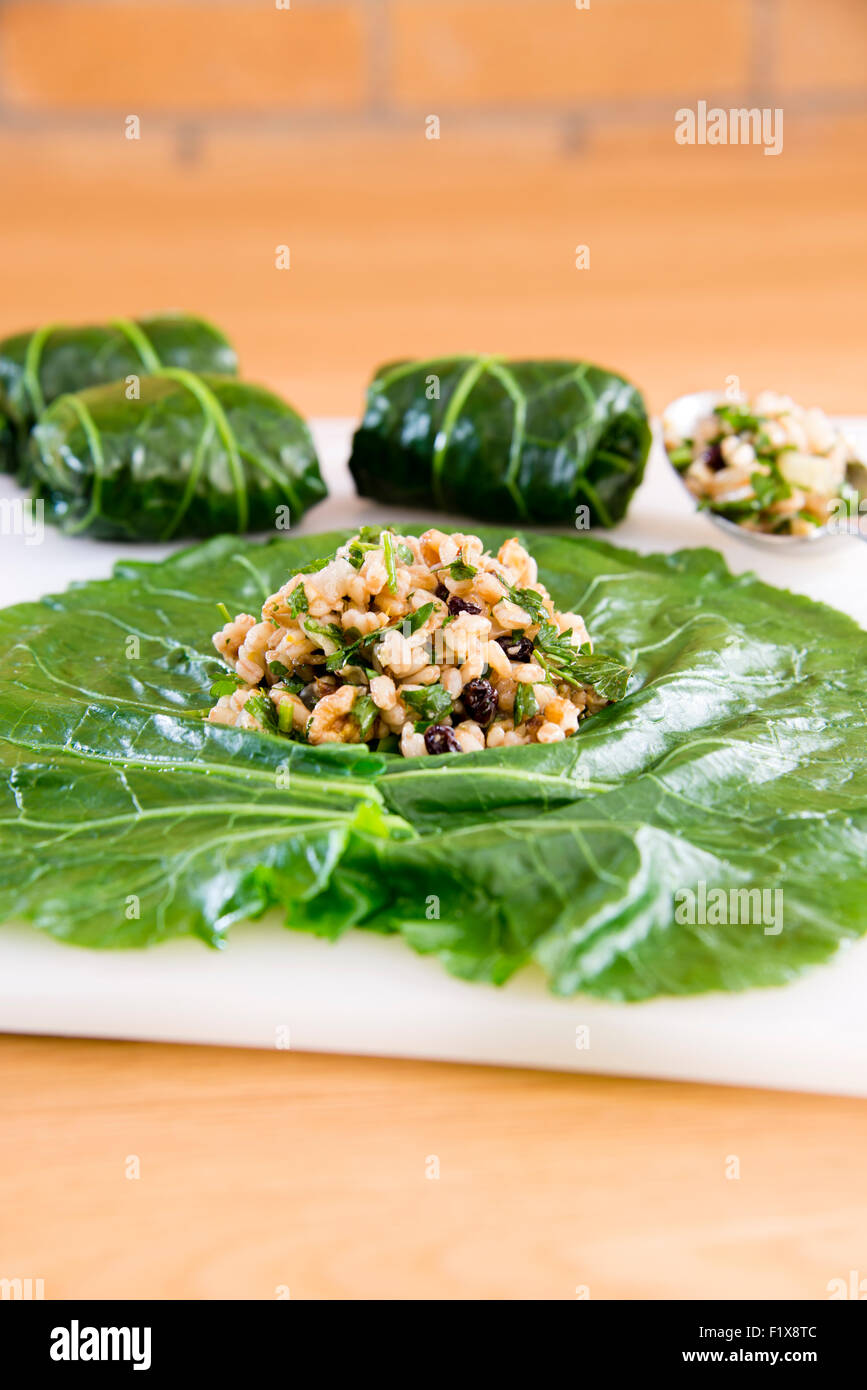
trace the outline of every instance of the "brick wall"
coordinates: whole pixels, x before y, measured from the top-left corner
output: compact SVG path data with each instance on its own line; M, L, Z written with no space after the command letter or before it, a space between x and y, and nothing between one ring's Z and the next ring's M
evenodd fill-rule
M86 321L174 306L206 313L230 331L249 377L275 387L308 413L357 413L373 364L396 357L477 350L519 355L589 356L624 370L646 389L654 406L737 373L752 387L771 385L837 410L864 410L863 327L867 313L863 260L867 214L867 0L591 0L587 11L568 0L292 0L288 11L266 0L0 0L1 335L48 321ZM673 137L673 112L700 99L720 105L781 105L785 108L785 157L771 160L754 148L681 147ZM592 245L592 272L575 270L576 244ZM275 246L291 244L292 273L275 270ZM425 117L441 118L441 141L424 139ZM141 118L140 140L123 138L129 115Z
M433 113L466 126L562 119L565 126L670 121L672 105L703 98L720 103L783 104L789 114L857 111L867 108L867 0L589 0L589 9L578 9L573 0L170 0L0 0L0 127L107 127L128 113L185 129L283 127L296 129L389 126L402 129Z

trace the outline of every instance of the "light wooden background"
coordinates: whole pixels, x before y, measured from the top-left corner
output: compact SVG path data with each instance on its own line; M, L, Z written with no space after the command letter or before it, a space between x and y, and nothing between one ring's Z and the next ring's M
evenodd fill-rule
M727 1089L428 1064L110 1043L9 1039L3 1045L1 1154L3 1273L45 1278L46 1297L272 1298L285 1285L293 1298L572 1299L581 1285L595 1298L825 1298L828 1281L865 1268L867 1205L863 1177L867 1116L863 1102ZM140 1158L140 1179L124 1176L130 1155ZM439 1158L440 1178L425 1177L430 1156ZM740 1160L740 1179L725 1177L732 1155Z
M746 386L773 385L841 411L865 410L867 7L855 0L594 0L587 14L555 1L294 0L288 13L254 1L147 5L59 0L0 3L0 333L54 319L87 320L174 305L209 313L238 341L247 373L285 391L307 413L357 413L371 368L384 358L460 350L587 355L634 375L657 410L673 395L739 374ZM47 1296L271 1298L282 1284L297 1298L571 1298L582 1284L596 1297L825 1297L828 1280L867 1270L866 1106L857 1101L410 1063L11 1038L0 1043L0 1277L44 1277ZM784 107L785 153L674 146L673 109L699 100ZM441 114L441 140L425 140L424 116ZM591 270L574 269L576 244L591 246ZM124 139L126 115L141 117L141 140ZM291 270L274 269L277 245L290 246ZM140 1180L123 1176L129 1154L141 1158ZM725 1178L728 1155L740 1158L741 1179ZM424 1177L430 1154L440 1157L440 1180Z

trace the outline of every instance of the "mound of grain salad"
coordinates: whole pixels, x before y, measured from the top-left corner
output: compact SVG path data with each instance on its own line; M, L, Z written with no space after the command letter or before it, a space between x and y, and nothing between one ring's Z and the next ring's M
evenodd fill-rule
M854 447L820 409L799 407L790 397L764 390L752 399L718 404L698 425L693 438L682 438L665 423L665 442L671 461L683 472L686 485L700 504L750 530L809 537L839 511L841 501L857 501L858 492L847 483L848 466L859 463Z
M211 689L216 701L207 718L215 723L273 732L313 744L365 742L378 749L413 757L564 740L577 732L585 719L625 693L630 671L618 661L593 652L584 623L578 613L558 611L538 578L536 563L518 539L505 540L494 557L477 536L431 530L418 537L365 527L332 555L294 574L263 605L261 617L240 613L213 636L214 645L232 671Z

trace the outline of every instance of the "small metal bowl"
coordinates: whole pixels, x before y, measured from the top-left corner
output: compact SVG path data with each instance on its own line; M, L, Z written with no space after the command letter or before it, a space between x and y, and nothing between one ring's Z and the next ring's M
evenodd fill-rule
M720 516L709 507L701 509L710 521L731 536L762 549L773 549L779 552L787 548L808 547L815 551L816 546L828 548L840 539L840 532L830 530L828 526L818 527L808 536L776 535L748 529L725 517ZM681 438L693 438L698 423L712 412L713 408L727 399L720 392L704 391L681 396L669 404L663 412L663 441L669 430ZM867 468L861 464L852 464L847 471L848 480L863 496L867 498ZM683 473L672 463L673 468L686 492L697 508L696 499L687 487ZM867 539L857 528L847 534L856 539Z

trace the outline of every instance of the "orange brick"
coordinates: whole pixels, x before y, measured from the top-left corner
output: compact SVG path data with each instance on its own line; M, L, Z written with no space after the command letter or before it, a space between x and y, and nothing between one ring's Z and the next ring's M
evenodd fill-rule
M594 0L589 10L578 10L567 0L442 0L433 6L425 0L397 0L393 8L395 79L395 99L405 108L478 105L576 103L591 99L697 95L740 90L745 85L750 46L750 0Z
M861 175L867 115L787 118L784 157L767 160L755 147L678 147L667 119L654 128L604 127L578 151L567 150L544 121L510 132L469 123L438 144L413 131L222 131L206 137L195 162L175 159L176 140L158 132L135 145L108 131L0 128L4 255L16 274L6 276L0 304L0 336L46 321L91 322L175 306L203 313L222 325L238 345L246 379L270 384L306 412L357 414L372 370L381 360L479 350L522 356L587 356L624 371L646 389L656 409L683 391L713 386L735 371L751 389L769 385L846 414L863 408L863 327L867 313L863 253L867 190ZM592 270L576 272L573 247L581 241L592 247ZM292 271L275 270L274 247L291 244Z
M109 3L105 0L52 0L37 5L30 0L13 0L0 10L0 47L6 103L19 108L76 111L258 112L304 108L352 109L362 102L366 88L365 17L358 0L277 9L274 4L178 4L160 0L146 5Z
M824 88L837 88L846 90L867 88L867 5L864 0L826 0L820 5L813 0L780 0L779 19L779 78L784 89L790 91Z

